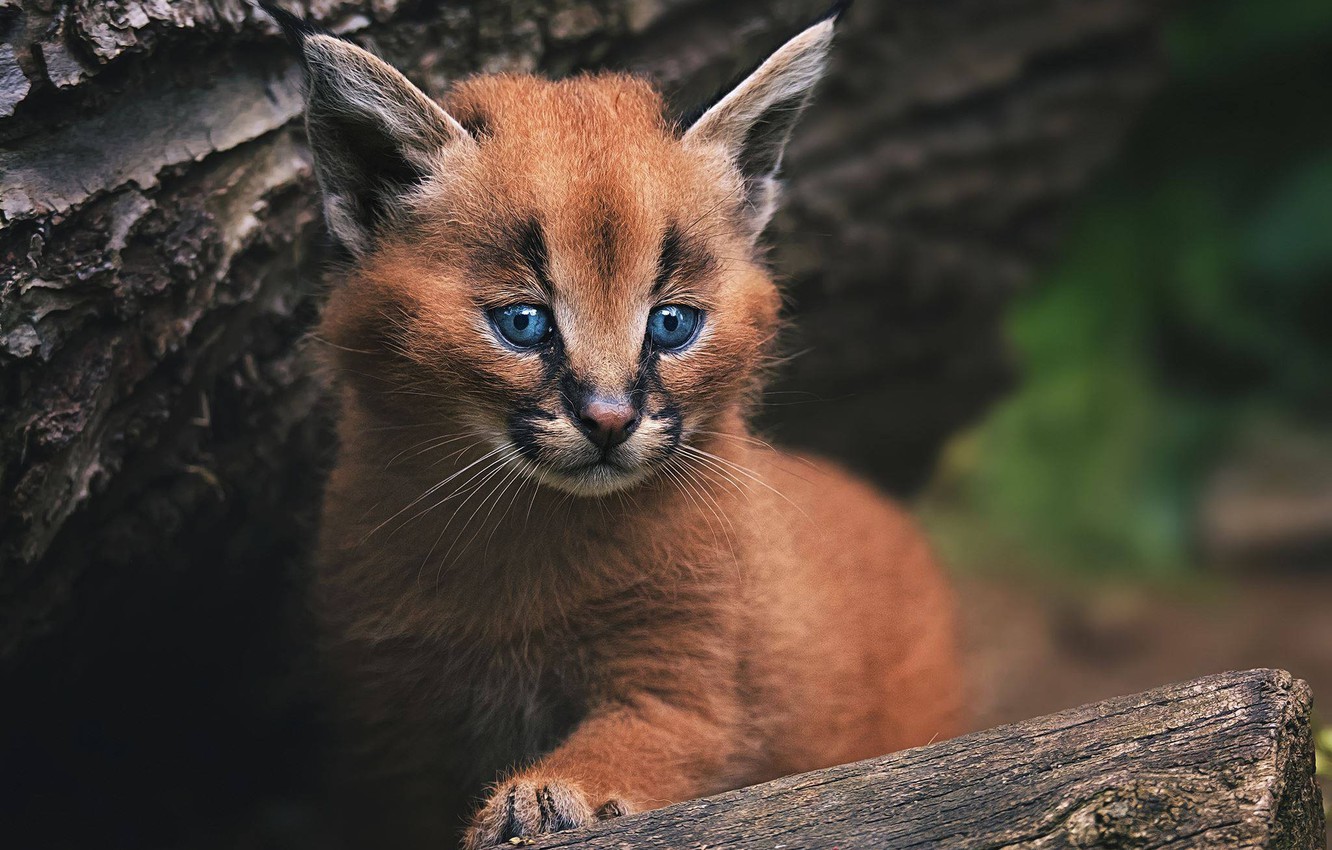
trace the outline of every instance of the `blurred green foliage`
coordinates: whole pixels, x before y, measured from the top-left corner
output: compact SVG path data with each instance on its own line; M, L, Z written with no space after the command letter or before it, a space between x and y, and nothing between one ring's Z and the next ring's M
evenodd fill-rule
M1314 422L1327 418L1332 400L1332 6L1328 0L1214 0L1182 8L1167 29L1163 45L1168 69L1163 90L1131 136L1124 154L1089 199L1066 243L1063 260L1011 310L1009 332L1024 375L1019 389L951 457L954 492L978 521L1058 562L1103 569L1129 567L1169 574L1188 562L1190 524L1204 477L1242 425L1262 416Z

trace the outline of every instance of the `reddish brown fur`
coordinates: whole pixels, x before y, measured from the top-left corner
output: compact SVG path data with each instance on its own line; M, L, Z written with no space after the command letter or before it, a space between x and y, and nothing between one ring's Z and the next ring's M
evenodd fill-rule
M624 76L581 77L559 82L506 75L461 83L444 106L483 137L474 151L446 155L399 230L385 237L333 294L320 332L335 356L342 389L341 454L327 491L322 542L321 606L359 749L350 763L356 814L374 846L435 847L474 817L469 846L494 841L505 820L546 818L556 827L664 804L947 737L957 730L959 698L950 595L923 538L899 508L831 465L778 452L750 436L745 415L778 322L779 296L741 223L739 181L716 151L684 145L649 85ZM505 464L469 495L468 471L421 502L419 496L502 441L506 412L530 401L558 410L539 359L497 346L483 309L548 296L517 264L499 263L521 223L533 217L545 232L558 321L573 372L597 387L623 387L639 367L646 311L664 301L696 303L707 310L707 335L683 356L662 359L648 410L669 400L683 411L687 442L717 458L679 453L632 485L604 495L578 496L538 483L531 468ZM701 260L653 295L663 235L674 223Z

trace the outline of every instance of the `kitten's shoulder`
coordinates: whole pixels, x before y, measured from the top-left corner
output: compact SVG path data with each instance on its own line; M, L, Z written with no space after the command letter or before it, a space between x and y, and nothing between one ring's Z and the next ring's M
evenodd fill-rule
M765 446L755 451L755 468L779 496L777 502L793 527L806 529L810 535L823 539L845 538L858 540L873 538L882 543L890 543L892 548L917 548L924 545L924 534L914 517L902 504L875 485L845 468L835 461L812 454Z

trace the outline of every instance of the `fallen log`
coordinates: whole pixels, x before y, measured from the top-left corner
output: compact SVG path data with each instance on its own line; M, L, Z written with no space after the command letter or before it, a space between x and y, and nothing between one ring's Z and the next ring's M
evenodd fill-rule
M1322 800L1315 782L1308 685L1281 670L1253 670L1221 674L1099 703L875 759L800 775L537 840L534 848L716 850L739 848L844 850L922 848L1326 848Z

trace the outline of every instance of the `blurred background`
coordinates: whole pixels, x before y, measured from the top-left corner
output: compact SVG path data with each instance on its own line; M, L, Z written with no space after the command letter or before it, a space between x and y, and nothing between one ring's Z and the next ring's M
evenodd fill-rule
M778 440L833 456L915 505L957 576L978 729L1227 669L1276 665L1310 681L1319 704L1332 700L1332 7L1326 0L861 0L841 25L831 73L790 147L787 201L768 238L792 319L784 358L759 411L759 426ZM32 847L313 847L325 844L310 814L323 745L303 601L322 476L333 450L327 394L302 340L319 315L330 259L300 120L300 72L271 22L240 0L0 0L0 777L0 821ZM823 4L809 0L494 0L291 0L282 5L379 52L432 94L476 70L562 73L611 68L650 74L680 110L693 105L797 31ZM1322 731L1321 771L1332 774L1332 732Z
M1282 666L1309 680L1326 707L1332 688L1332 110L1323 107L1332 91L1332 5L1314 0L1276 0L1268 3L1212 2L1176 7L1162 25L1164 83L1129 133L1125 146L1074 209L1070 231L1054 262L1009 306L1002 322L1022 375L1015 389L973 426L949 441L921 506L936 539L960 574L984 725L1225 668Z

